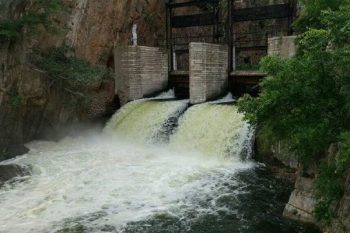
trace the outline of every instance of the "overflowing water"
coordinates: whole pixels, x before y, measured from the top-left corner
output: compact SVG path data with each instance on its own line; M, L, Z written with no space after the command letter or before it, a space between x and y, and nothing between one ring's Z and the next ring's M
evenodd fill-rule
M128 104L119 111L118 114L115 114L107 125L104 131L111 137L119 136L121 138L135 142L141 143L158 143L164 141L164 138L159 138L161 133L164 137L168 136L165 131L165 136L162 130L167 130L166 126L170 126L168 128L173 124L175 124L174 119L177 119L180 114L186 109L189 103L187 100L179 101L161 101L161 102L154 100L138 100L140 101L135 101Z
M232 159L240 160L242 156L241 151L250 151L251 147L251 137L253 132L249 125L243 119L243 115L237 111L236 107L229 105L217 105L209 103L195 106L189 109L180 120L179 128L176 133L172 136L170 144L174 149L179 148L186 152L193 151L198 151L204 154L216 157L224 157Z
M121 109L110 121L102 132L92 136L84 136L76 138L67 138L59 142L34 142L28 145L31 149L28 154L0 164L14 164L30 166L32 170L30 176L15 179L0 188L0 233L6 233L113 232L255 232L257 225L246 211L245 206L254 214L260 206L251 206L254 202L263 207L266 203L251 197L256 185L261 188L260 194L268 196L274 189L270 182L268 189L264 189L264 182L256 181L261 178L256 175L256 164L246 159L250 152L252 131L234 105L204 104L188 108L188 101L164 100L149 99L132 102ZM302 229L283 224L272 217L276 208L282 204L273 203L269 214L258 219L274 222L276 231L260 231L263 232L303 232Z

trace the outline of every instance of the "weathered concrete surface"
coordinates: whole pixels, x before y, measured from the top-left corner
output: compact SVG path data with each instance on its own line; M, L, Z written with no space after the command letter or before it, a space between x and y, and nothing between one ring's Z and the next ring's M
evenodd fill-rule
M166 89L168 85L168 66L167 53L159 48L142 46L130 46L126 47L115 47L115 63L116 93L119 97L122 104L124 104L130 101L142 98L146 96Z
M275 55L280 56L284 58L290 58L294 56L295 56L297 49L295 41L296 40L296 36L285 36L281 37L273 37L268 39L268 55Z
M208 100L213 99L223 94L227 91L228 85L228 47L224 45L211 44L207 43L190 43L189 47L190 65L189 71L190 81L190 98L191 104L197 104L205 102Z
M316 225L316 221L313 215L316 203L312 190L314 182L313 179L299 176L298 177L295 184L295 189L292 193L283 213L284 217L297 221Z

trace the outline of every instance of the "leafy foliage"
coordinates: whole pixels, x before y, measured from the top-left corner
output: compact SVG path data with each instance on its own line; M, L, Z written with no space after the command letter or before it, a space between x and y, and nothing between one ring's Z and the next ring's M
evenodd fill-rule
M318 201L316 205L315 214L316 218L323 221L324 223L329 224L331 220L334 215L334 210L336 205L338 201L342 196L343 192L342 181L342 173L335 172L336 166L334 163L328 164L324 162L320 166L320 171L317 178L315 188L315 196Z
M0 39L5 40L12 40L17 39L21 32L24 27L28 27L32 29L39 25L43 25L46 29L50 26L49 15L52 13L57 11L61 9L61 4L60 6L59 0L35 0L32 4L26 11L21 18L17 19L8 19L0 22Z
M8 40L12 39L17 38L17 37L19 33L22 29L23 28L23 24L18 20L7 20L0 23L0 38L4 39L8 39Z
M331 58L321 62L319 55L309 56L310 54L289 60L284 60L274 57L268 57L263 60L262 64L263 70L274 76L265 80L262 84L262 94L257 98L246 97L239 101L241 109L247 112L247 116L251 121L258 122L272 129L275 135L279 138L290 142L292 148L299 156L300 161L307 162L314 159L311 155L318 156L322 151L326 151L327 147L338 140L337 135L349 124L350 116L346 110L346 102L344 96L340 94L340 84L333 79L334 77L330 74L334 66Z
M322 15L325 10L336 11L338 10L340 5L345 1L343 0L300 0L301 5L302 7L302 11L300 16L295 25L295 29L300 33L302 33L306 31L310 28L322 28L323 25L320 22L321 17L322 19Z
M342 196L344 190L342 185L343 181L343 174L346 169L350 167L350 132L345 132L340 137L340 148L339 152L333 160L329 160L321 164L318 177L316 180L315 191L315 195L318 200L315 213L316 217L321 220L327 224L329 224L334 214L335 207L338 201Z
M109 77L110 73L107 69L97 66L93 66L83 59L79 59L74 56L74 50L66 46L55 48L50 48L47 52L43 52L37 49L35 49L31 55L30 59L33 64L47 73L50 78L54 80L61 80L67 82L72 87L78 87L90 85L94 85L98 84L105 78Z
M347 132L341 135L340 152L337 157L336 160L336 171L337 173L341 173L345 171L349 166L350 168L350 132Z
M330 144L340 142L340 151L336 158L320 166L320 172L316 186L315 194L318 201L315 215L328 224L333 215L334 204L342 195L341 179L344 171L350 167L350 68L349 64L350 52L350 0L304 0L305 8L303 13L296 26L301 33L298 37L298 55L291 59L284 59L277 57L266 57L261 63L261 69L271 76L262 82L260 96L256 98L245 96L239 102L240 110L246 112L247 119L254 123L258 123L272 132L276 138L289 142L292 150L298 157L299 161L306 165L313 162L323 159Z

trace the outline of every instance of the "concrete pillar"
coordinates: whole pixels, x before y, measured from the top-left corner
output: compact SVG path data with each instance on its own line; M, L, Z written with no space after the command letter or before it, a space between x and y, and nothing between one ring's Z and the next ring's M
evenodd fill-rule
M190 68L189 72L190 80L190 100L192 104L199 104L218 97L223 94L227 91L228 83L228 47L225 45L221 45L205 43L190 43L189 47L190 61Z
M168 65L167 52L155 47L135 46L129 46L127 47L116 47L114 52L115 54L115 69L116 93L119 97L122 104L151 95L166 89L168 85Z

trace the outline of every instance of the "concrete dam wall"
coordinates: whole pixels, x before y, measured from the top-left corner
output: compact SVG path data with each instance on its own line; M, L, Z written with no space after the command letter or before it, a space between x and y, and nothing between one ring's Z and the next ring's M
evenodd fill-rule
M155 47L137 46L129 46L127 47L116 47L114 52L115 58L115 65L116 93L119 97L122 105L134 100L140 99L160 92L170 87L169 82L170 71L168 59L169 54L167 50ZM193 42L189 44L189 69L186 71L175 71L178 73L184 73L187 84L189 90L187 95L191 104L200 104L224 95L228 92L229 72L229 53L227 45L223 45L207 43ZM295 36L277 37L269 38L268 43L268 54L287 58L295 55L296 48L295 43Z
M211 44L207 43L190 43L190 60L190 69L189 73L190 77L190 100L192 104L197 104L202 103L215 98L219 96L224 94L227 90L228 86L228 47L224 45Z
M168 84L168 63L166 51L159 49L161 48L141 46L130 46L126 47L119 47L115 48L116 92L120 99L122 104L147 96L166 89Z

